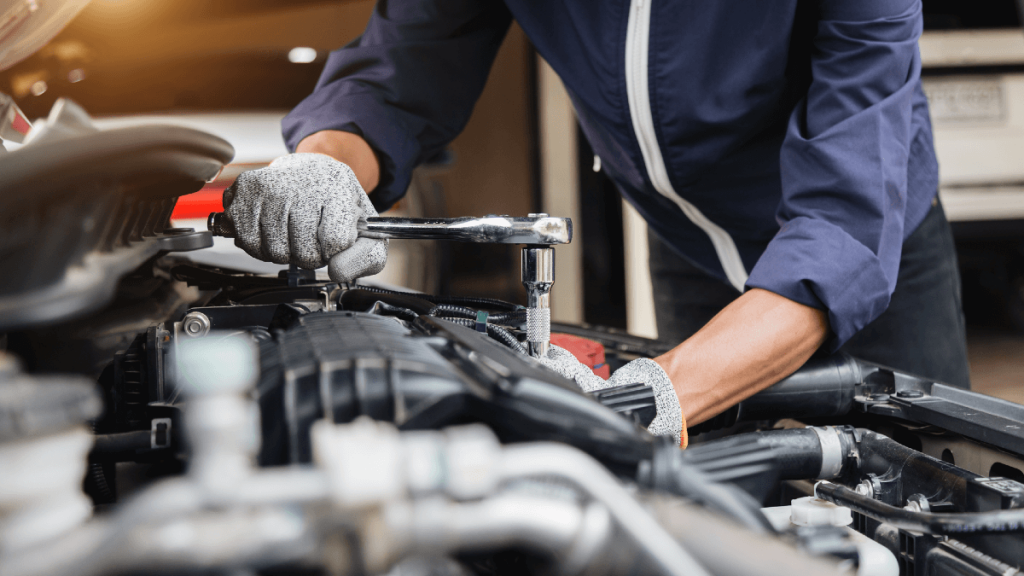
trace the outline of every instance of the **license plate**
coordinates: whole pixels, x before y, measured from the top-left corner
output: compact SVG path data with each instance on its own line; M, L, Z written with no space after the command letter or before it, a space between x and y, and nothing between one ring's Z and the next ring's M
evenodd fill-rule
M924 91L929 101L932 119L936 122L953 122L999 120L1005 118L1005 110L1002 81L993 79L979 80L927 79L922 82Z

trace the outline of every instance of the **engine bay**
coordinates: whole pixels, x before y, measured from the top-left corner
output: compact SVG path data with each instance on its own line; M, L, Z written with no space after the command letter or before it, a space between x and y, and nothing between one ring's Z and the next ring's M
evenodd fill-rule
M298 268L264 276L190 261L186 252L211 245L210 232L171 228L169 218L176 198L199 189L231 156L228 143L194 130L158 128L96 131L69 102L49 120L55 126L79 126L0 157L0 198L0 263L9 273L0 284L0 574L19 576L70 574L627 574L1017 574L1024 556L1024 406L935 383L845 356L817 356L793 375L690 431L686 451L643 430L654 416L652 391L641 384L587 393L533 359L529 307L493 299L430 295L361 284L342 285ZM666 344L606 328L554 324L550 332L585 340L601 350L610 368L666 352Z

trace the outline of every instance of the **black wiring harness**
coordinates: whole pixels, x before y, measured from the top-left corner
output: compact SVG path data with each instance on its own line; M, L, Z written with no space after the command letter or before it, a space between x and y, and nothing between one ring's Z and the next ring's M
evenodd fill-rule
M526 310L522 306L500 300L485 298L444 296L395 291L376 287L362 286L344 292L339 299L339 306L344 309L369 311L398 317L411 322L421 316L432 316L481 331L502 344L522 354L527 354L527 350L511 330L521 328L526 318Z

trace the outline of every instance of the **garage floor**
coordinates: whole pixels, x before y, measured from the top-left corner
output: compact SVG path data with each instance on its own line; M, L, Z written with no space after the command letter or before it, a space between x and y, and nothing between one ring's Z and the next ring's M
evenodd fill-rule
M1024 336L1004 329L979 327L968 329L968 349L973 390L1019 403L1024 404Z

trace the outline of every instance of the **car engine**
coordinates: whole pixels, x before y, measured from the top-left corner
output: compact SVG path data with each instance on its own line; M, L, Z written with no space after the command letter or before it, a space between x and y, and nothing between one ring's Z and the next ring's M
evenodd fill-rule
M272 277L191 262L187 253L212 245L211 232L171 228L170 215L177 198L202 188L233 156L229 143L202 132L162 125L97 131L83 110L63 100L21 148L0 157L0 452L0 574L9 576L140 574L742 574L1013 575L1024 563L1024 407L842 356L816 356L794 375L691 430L686 451L643 430L655 415L652 392L639 383L586 394L529 355L540 344L534 310L543 308L543 273L523 267L537 294L526 307L497 300L430 295L365 285L342 285L295 267ZM553 324L549 330L597 345L611 368L666 352L666 344L599 327Z

